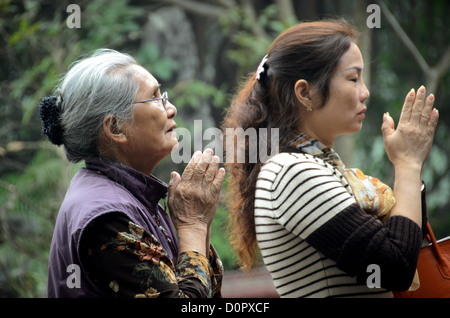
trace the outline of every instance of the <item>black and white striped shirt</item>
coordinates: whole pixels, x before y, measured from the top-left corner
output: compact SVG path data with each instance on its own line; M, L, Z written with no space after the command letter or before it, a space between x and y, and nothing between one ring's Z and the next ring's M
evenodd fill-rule
M323 160L304 153L281 153L271 158L261 169L256 185L255 202L255 222L258 244L265 264L271 274L276 288L281 297L392 297L390 290L403 290L408 288L413 278L422 236L419 226L409 219L402 217L391 217L385 226L362 210L352 194L351 188L341 173ZM366 270L371 263L381 267L381 286L386 288L369 288L365 281L371 273Z

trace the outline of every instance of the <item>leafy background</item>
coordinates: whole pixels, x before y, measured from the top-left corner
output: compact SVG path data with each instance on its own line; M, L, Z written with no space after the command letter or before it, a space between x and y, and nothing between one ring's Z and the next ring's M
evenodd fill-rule
M318 0L302 1L280 0L133 0L97 1L0 0L0 297L46 297L48 254L55 218L71 177L83 165L70 165L66 160L62 149L52 146L43 138L36 106L39 98L49 95L60 77L79 56L101 47L111 48L131 54L160 81L178 110L177 125L193 131L194 120L201 119L203 128L219 127L233 92L246 74L254 71L271 42L281 31L298 22L330 17L343 16L358 26L362 36L360 46L366 63L365 80L371 92L366 119L361 133L342 137L334 147L342 156L347 166L354 166L392 185L393 171L384 151L380 130L382 114L387 111L396 119L399 115L404 95L412 88L425 84L435 95L440 118L433 149L423 175L428 187L429 216L438 237L450 235L449 197L450 189L449 169L450 83L449 69L450 59L450 30L446 22L450 13L450 2L446 0L375 1L361 0ZM226 232L227 207L223 199L215 216L212 240L221 255L227 271L236 270L234 254L230 249ZM174 164L169 156L154 170L157 176L167 182L171 170L182 172L184 164ZM382 7L381 28L369 29L365 23L370 14L366 9L373 2ZM66 7L73 2L81 7L81 28L68 28Z

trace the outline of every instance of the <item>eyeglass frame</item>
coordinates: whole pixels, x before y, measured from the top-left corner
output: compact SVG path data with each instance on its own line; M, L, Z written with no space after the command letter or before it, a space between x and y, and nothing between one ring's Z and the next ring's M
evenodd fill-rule
M163 105L165 111L166 110L166 106L168 99L168 93L166 91L161 94L162 97L156 98L145 100L134 102L131 104L143 103L152 101L161 100Z

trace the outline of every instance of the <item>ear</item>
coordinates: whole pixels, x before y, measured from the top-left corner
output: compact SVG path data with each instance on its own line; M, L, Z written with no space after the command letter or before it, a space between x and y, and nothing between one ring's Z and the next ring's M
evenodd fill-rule
M105 134L106 138L114 142L123 143L127 141L127 137L126 136L122 131L119 126L118 123L116 116L110 114L106 116L105 115L102 126L104 134Z
M310 111L311 111L312 107L311 92L311 85L304 79L300 79L295 83L294 90L297 99L301 104L303 106Z

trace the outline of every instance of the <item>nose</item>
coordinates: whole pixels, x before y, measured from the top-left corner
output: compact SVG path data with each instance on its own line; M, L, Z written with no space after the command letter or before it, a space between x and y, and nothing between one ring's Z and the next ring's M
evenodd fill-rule
M360 94L361 101L363 102L369 98L370 97L370 93L364 82L362 84L362 90Z
M176 116L177 112L177 110L175 106L169 101L167 101L166 107L166 111L168 118L174 118Z

